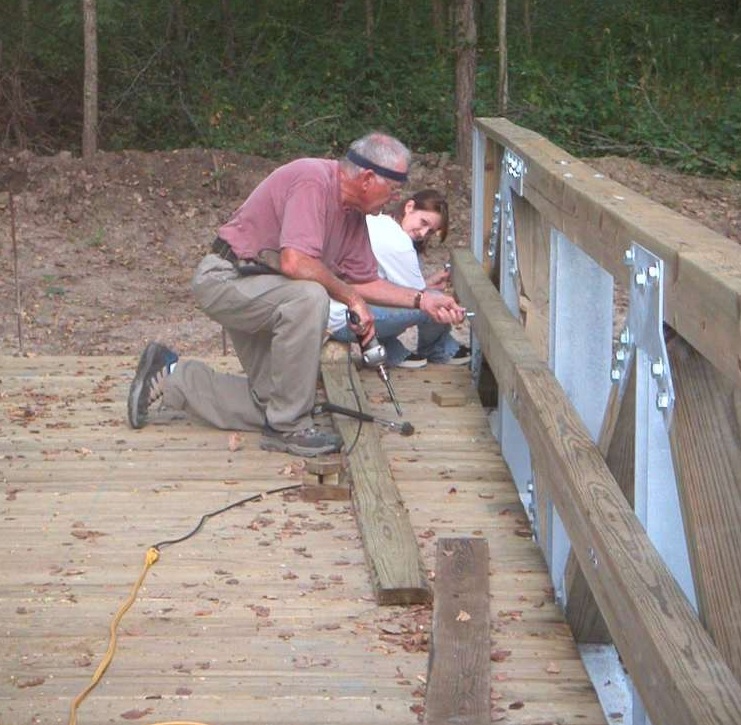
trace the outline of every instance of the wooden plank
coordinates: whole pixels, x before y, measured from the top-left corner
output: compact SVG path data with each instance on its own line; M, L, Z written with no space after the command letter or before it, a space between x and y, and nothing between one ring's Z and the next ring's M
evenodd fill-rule
M700 617L737 678L741 680L741 577L741 428L737 403L741 396L741 389L735 388L683 339L676 337L667 344L676 399L670 438Z
M363 423L341 415L334 415L335 425L343 437L348 454L352 485L352 499L365 548L373 587L379 604L417 604L431 601L432 593L419 550L402 498L394 481L386 457L381 448L379 434L374 424ZM338 362L322 362L322 375L328 401L349 408L357 405L353 389L360 400L360 410L368 413L368 403L357 372L353 368Z
M730 725L741 722L741 686L703 627L643 529L575 410L545 363L538 361L522 327L506 311L504 303L473 256L465 250L455 251L454 284L463 305L477 313L472 323L481 345L526 436L537 467L548 467L550 487L548 493L555 503L591 589L635 685L652 720L677 725Z
M547 360L549 353L549 305L550 283L550 248L549 227L538 210L525 199L514 195L514 213L517 248L517 258L521 290L520 299L520 311L523 324L536 350L543 360Z
M527 169L524 181L524 196L554 226L580 247L626 287L630 271L623 263L623 254L635 240L664 261L664 320L736 385L741 384L741 246L695 222L644 197L605 177L537 134L499 118L475 120L477 127L499 144L512 150L525 160Z
M489 554L487 542L483 539L443 538L438 540L436 563L435 599L427 684L425 722L429 725L488 725L491 721L490 690L491 670L489 604Z
M606 408L606 413L598 441L598 447L604 456L608 466L630 506L634 509L635 459L636 382L634 358L633 356L622 398L619 397L620 387L616 385L612 387ZM581 643L607 643L611 641L609 631L593 597L572 549L569 555L566 572L567 600L566 614L576 640Z
M431 395L432 402L441 407L453 407L465 405L468 401L468 396L466 393L460 392L433 391Z

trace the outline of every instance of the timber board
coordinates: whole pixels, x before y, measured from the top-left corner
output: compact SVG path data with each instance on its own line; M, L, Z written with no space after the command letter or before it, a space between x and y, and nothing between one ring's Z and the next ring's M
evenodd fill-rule
M98 688L81 704L79 725L136 720L143 725L177 719L210 724L417 723L422 713L427 657L423 644L431 622L431 607L377 607L352 506L338 502L305 503L289 492L242 505L209 520L195 537L164 549L119 629L119 650ZM238 450L229 450L230 434L172 418L137 431L127 429L124 399L136 362L133 358L1 358L0 363L0 468L3 484L0 560L0 724L66 723L71 700L86 687L107 646L109 624L142 570L146 549L160 541L186 535L202 515L262 491L300 483L300 458L258 450L258 433L241 433ZM560 722L602 725L605 721L554 597L539 549L526 534L527 520L478 402L444 410L430 401L430 390L471 391L468 371L431 365L423 371L393 371L394 386L416 434L408 438L379 428L381 443L406 506L427 571L433 573L437 538L444 536L484 536L490 548L490 609L492 649L500 654L492 664L492 721L510 723ZM361 376L375 415L396 418L379 379L365 370ZM14 417L31 403L34 407L23 417ZM102 401L95 392L108 385Z

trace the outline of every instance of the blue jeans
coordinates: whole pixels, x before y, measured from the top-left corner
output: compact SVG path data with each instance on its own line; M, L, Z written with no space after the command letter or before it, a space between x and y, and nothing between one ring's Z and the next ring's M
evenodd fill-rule
M425 313L420 310L414 309L370 306L370 310L374 317L377 337L386 349L388 366L394 367L407 358L411 353L397 337L407 329L416 325L418 329L418 337L417 354L428 359L430 363L443 363L450 359L458 350L460 345L451 335L451 325L435 322ZM343 342L357 342L357 336L346 326L345 326L331 334L331 338Z

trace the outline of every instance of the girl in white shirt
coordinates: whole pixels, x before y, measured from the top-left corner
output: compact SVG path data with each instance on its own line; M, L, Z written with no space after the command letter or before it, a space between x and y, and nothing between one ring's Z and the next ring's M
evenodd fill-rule
M425 278L422 273L418 257L434 234L439 234L441 242L446 238L448 229L448 208L446 200L437 191L430 189L418 192L401 203L391 214L367 215L366 219L372 248L378 262L379 276L399 285L427 291L443 289L450 278L447 270L439 271ZM470 350L456 341L451 334L451 326L432 321L425 313L416 309L371 306L378 338L386 348L388 366L422 367L428 363L465 364L470 361ZM328 328L333 339L345 342L357 341L356 335L347 326L346 305L331 300ZM403 331L415 324L418 329L417 352L410 352L398 338Z

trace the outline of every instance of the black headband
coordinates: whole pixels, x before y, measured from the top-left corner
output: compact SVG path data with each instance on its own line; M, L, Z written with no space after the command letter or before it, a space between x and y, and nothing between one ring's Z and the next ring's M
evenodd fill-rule
M407 182L408 176L406 172L401 172L393 170L377 164L351 149L346 152L346 158L351 162L363 168L371 170L380 176L402 183Z

